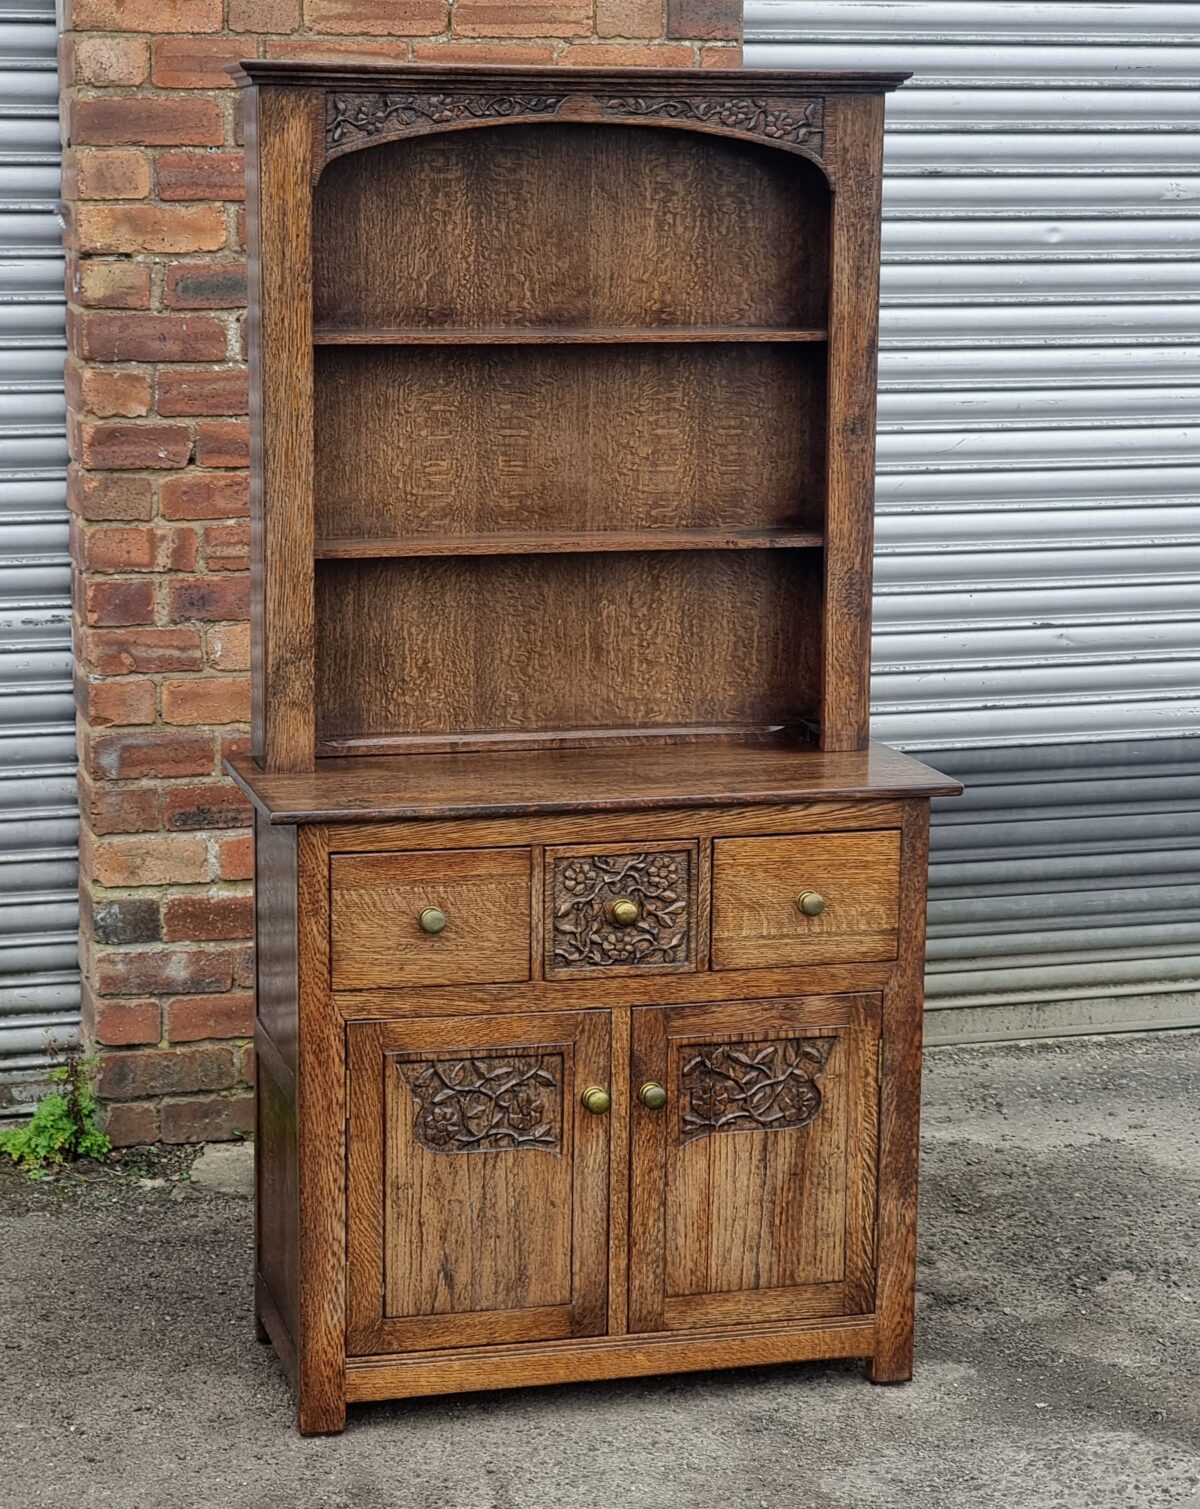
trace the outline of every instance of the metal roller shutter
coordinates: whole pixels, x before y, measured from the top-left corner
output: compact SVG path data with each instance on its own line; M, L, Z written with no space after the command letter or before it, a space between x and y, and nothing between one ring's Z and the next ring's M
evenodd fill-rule
M1200 111L1200 11L1192 4L1071 4L1013 0L748 0L745 62L751 67L914 69L914 80L888 101L880 379L874 733L965 779L969 794L935 813L930 903L929 1036L933 1042L1200 1022L1200 447Z
M60 193L55 9L53 0L0 0L0 1112L21 1110L45 1078L49 1047L77 1040L79 1008L74 712L71 691L70 581L65 490L63 263L57 202Z

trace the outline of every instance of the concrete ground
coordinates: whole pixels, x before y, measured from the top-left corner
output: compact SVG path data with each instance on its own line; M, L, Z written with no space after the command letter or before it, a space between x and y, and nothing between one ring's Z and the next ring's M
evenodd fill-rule
M32 1184L6 1171L0 1192L0 1505L159 1509L751 1509L1131 1509L1200 1504L1200 1292L1196 1283L1200 1160L1200 1035L1167 1035L934 1051L928 1058L917 1381L903 1388L871 1388L856 1364L815 1365L504 1393L354 1409L342 1438L298 1439L287 1389L269 1351L253 1341L250 1313L251 1203L236 1188L247 1150L221 1149L201 1160L194 1179L147 1183L130 1171Z

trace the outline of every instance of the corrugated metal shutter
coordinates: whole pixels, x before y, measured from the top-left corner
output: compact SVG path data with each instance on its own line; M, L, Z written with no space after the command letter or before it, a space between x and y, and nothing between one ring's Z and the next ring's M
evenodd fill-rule
M751 67L914 69L915 79L888 100L880 381L874 732L966 780L969 794L935 816L928 993L933 1041L1200 1022L1200 535L1200 159L1200 9L1191 4L1069 4L1011 0L748 0L746 63Z
M52 0L0 0L0 1112L19 1109L46 1076L48 1045L70 1043L78 1038L79 980L77 965L77 829L71 677L70 592L65 491L63 266L57 201L60 193L55 8Z

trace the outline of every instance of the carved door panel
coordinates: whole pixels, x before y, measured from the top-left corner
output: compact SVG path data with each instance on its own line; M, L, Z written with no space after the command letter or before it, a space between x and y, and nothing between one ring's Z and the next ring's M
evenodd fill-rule
M353 1355L570 1337L602 1333L606 1320L609 1116L589 1113L580 1102L584 1088L610 1086L610 1020L607 1011L355 1023L349 1026L348 1351Z
M647 1332L866 1313L872 1310L878 1089L879 996L849 995L634 1011L632 1040L632 1144L630 1328Z

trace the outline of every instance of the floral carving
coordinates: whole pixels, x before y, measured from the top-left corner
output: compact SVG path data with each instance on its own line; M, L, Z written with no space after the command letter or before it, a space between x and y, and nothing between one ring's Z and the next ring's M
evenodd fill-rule
M515 117L556 113L566 95L406 93L373 93L328 93L326 99L326 148L330 154L361 143L364 139L399 135L422 124L447 125L466 120L500 120Z
M829 1037L698 1046L684 1057L681 1070L681 1144L713 1133L758 1130L780 1130L800 1128L815 1119L822 1105L822 1092L816 1081L825 1068L835 1040Z
M803 105L784 108L763 98L741 97L721 99L666 97L612 97L601 101L605 114L696 122L759 136L771 141L803 146L819 154L823 146L823 99L815 98Z
M551 905L552 968L562 970L611 966L657 966L687 964L691 958L691 932L692 852L688 849L668 851L576 856L554 860ZM612 904L621 900L635 903L638 914L635 921L622 926L614 917Z
M412 1128L418 1144L434 1152L494 1151L531 1148L558 1151L561 1144L561 1098L562 1059L560 1054L401 1062L400 1071L418 1105Z

